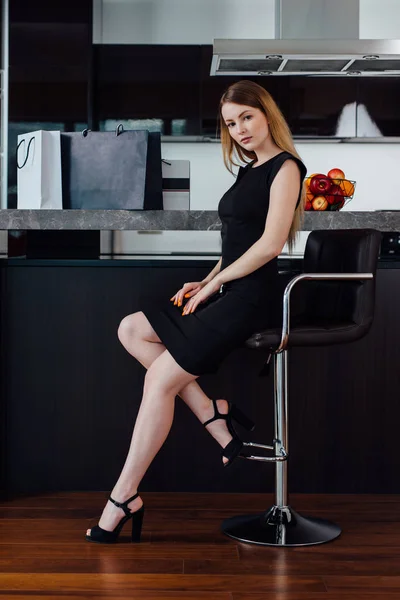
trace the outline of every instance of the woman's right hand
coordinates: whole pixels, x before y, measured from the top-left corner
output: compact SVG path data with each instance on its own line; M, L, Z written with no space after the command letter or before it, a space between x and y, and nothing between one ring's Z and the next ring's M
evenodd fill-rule
M189 299L196 294L205 286L207 282L191 282L183 284L183 286L170 300L174 302L174 305L182 306L183 300L185 298Z

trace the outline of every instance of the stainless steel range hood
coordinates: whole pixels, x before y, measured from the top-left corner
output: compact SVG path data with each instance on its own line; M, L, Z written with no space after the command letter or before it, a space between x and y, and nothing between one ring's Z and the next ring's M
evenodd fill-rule
M210 75L238 75L242 76L267 75L281 76L286 75L321 76L400 76L400 40L236 40L220 39L215 41Z
M210 75L246 76L263 75L281 76L288 75L317 76L372 76L388 77L400 75L400 40L359 39L359 21L360 17L359 0L275 0L275 39L214 39L213 56Z

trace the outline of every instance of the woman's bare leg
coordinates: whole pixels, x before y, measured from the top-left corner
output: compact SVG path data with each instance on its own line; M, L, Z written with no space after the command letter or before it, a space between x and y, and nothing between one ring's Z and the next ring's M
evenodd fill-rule
M179 395L191 409L201 422L205 422L215 414L209 398L195 381L196 377L183 370L171 356L157 336L143 313L139 312L124 318L118 330L118 336L123 346L147 369L142 400L133 433L129 452L121 474L111 493L114 499L121 502L135 494L141 479L164 442L172 425L175 396ZM122 510L107 502L98 525L109 532L114 529L123 515ZM232 438L227 429L225 421L219 420L206 427L223 448ZM143 505L140 497L127 505L133 513ZM226 413L228 409L227 401L220 398L217 402L220 413ZM86 532L90 536L90 528Z
M147 369L166 349L151 326L143 312L137 312L124 318L122 321L118 330L118 336L122 344L129 353L133 356ZM213 417L214 411L210 398L206 395L197 382L193 380L177 393L179 395L202 423ZM207 426L207 429L210 433L222 447L226 446L232 438L231 434L228 431L225 421L219 420ZM226 414L228 410L228 405L227 401L220 398L217 402L218 409L221 413ZM224 458L225 463L228 459Z
M183 388L197 377L182 369L175 361L166 349L152 364L146 372L142 401L136 421L128 454L120 476L111 493L112 497L120 502L135 494L145 473L164 442L170 430L173 420L175 397L179 390ZM99 526L110 531L114 529L123 515L122 510L108 501L99 522ZM142 502L140 497L128 505L133 512L140 508ZM87 530L88 536L91 530Z

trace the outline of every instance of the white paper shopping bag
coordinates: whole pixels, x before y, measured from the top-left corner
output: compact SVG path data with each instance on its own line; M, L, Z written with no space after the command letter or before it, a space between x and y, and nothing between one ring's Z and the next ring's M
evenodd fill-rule
M49 131L40 130L18 136L17 157L17 209L62 209L61 147L59 131Z

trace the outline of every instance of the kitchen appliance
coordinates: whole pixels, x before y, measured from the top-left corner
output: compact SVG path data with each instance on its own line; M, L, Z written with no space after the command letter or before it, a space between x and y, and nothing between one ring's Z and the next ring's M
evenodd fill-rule
M400 256L400 232L382 232L381 254L381 258L391 258L399 260Z
M275 0L275 39L214 39L213 48L213 56L210 75L248 76L263 75L280 76L291 75L314 76L327 76L398 77L400 73L400 39L359 39L360 0L280 0Z

